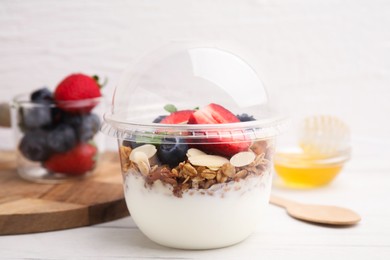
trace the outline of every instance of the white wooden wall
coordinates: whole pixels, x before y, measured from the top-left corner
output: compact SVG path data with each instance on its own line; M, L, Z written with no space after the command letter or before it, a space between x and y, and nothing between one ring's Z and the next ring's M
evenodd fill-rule
M66 75L73 72L95 73L110 78L105 94L110 96L126 65L142 54L172 39L230 41L238 43L249 51L264 82L277 96L281 105L296 114L319 112L339 115L350 124L355 138L374 136L384 142L390 142L390 1L384 0L215 0L149 0L145 1L73 0L62 1L36 0L0 0L0 100L9 100L16 94L32 90L44 85L53 87ZM10 131L1 129L1 147L11 147Z

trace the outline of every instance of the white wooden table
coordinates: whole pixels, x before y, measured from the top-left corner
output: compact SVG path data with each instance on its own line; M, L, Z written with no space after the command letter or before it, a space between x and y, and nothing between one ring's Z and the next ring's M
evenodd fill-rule
M280 208L270 206L267 224L256 231L249 239L237 245L221 249L201 251L194 251L178 250L162 247L148 240L139 230L130 217L96 226L60 231L25 235L5 236L0 236L0 259L164 259L333 259L390 259L390 165L389 140L385 141L361 138L354 138L353 143L354 153L352 159L342 173L330 186L313 190L289 190L274 185L273 193L303 202L332 204L350 207L361 214L362 220L358 225L346 228L335 228L304 223L291 218Z

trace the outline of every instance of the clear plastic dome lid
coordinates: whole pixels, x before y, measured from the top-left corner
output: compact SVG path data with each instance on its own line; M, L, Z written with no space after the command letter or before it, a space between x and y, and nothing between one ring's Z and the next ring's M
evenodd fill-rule
M185 130L188 137L188 131L195 131L209 129L221 129L228 130L240 129L241 135L243 130L252 136L251 138L264 138L276 135L280 130L281 124L284 120L271 109L268 93L266 89L255 70L239 56L229 51L215 47L173 44L155 51L140 61L140 62L124 73L114 93L111 110L105 114L105 123L102 128L103 132L119 138L131 139L134 133L146 135L160 133L178 134L179 130ZM253 121L217 124L190 124L152 123L158 117L170 114L163 109L168 104L172 104L177 110L194 110L201 109L209 104L217 104L225 108L235 115L247 114Z

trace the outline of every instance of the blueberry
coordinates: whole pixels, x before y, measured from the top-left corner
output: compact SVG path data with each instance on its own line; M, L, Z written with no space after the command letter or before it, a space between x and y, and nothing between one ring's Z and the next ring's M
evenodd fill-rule
M95 114L89 114L83 116L81 124L78 130L79 139L84 142L89 140L92 139L95 134L99 131L100 125L100 121L99 117Z
M245 113L244 113L240 115L237 115L237 118L242 122L253 121L257 120L254 117Z
M65 113L62 115L62 119L63 123L67 124L71 126L75 129L77 129L81 127L82 120L82 116L80 115Z
M50 150L47 145L47 134L45 131L41 130L34 130L32 131L28 131L22 138L18 148L22 154L23 155L28 159L32 161L44 161L49 158L50 154Z
M48 126L52 124L52 112L50 106L42 105L36 105L38 106L29 107L25 107L20 109L19 114L20 117L19 120L20 127L25 130L31 130Z
M62 122L64 112L59 108L57 107L51 107L51 113L52 121L52 125L56 125Z
M69 125L73 127L76 133L78 139L83 142L86 142L93 138L94 135L99 131L100 123L100 118L95 114L91 113L91 114L78 115L66 114L64 117L64 123Z
M146 143L133 141L128 140L124 140L122 143L123 146L129 147L133 149L140 146L144 145Z
M122 146L131 147L132 149L132 141L127 140L123 140L122 142Z
M69 150L75 146L77 142L76 134L73 128L69 125L64 124L60 124L48 133L47 138L47 143L49 148L55 152L59 152L59 153L68 151Z
M178 138L179 137L176 137L172 138L163 138L161 143L158 148L157 154L160 161L164 164L168 164L171 168L176 167L179 163L184 161L186 158L186 153L188 149L188 145L184 143L184 139Z
M48 104L53 103L53 94L49 89L45 87L37 90L33 92L30 96L31 101L35 103L44 103Z
M167 116L165 115L161 115L159 116L153 120L153 123L159 123Z

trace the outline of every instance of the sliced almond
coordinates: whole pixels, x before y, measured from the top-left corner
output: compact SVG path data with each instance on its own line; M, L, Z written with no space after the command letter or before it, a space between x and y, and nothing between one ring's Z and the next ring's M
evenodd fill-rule
M148 157L147 156L144 152L137 151L131 154L133 154L133 162L135 162L137 164L138 168L140 171L144 176L148 175L151 169Z
M149 159L153 157L156 154L157 150L155 146L151 144L147 144L140 146L133 149L130 154L130 160L135 162L134 155L136 152L140 152L144 153L147 157L147 159Z
M210 155L204 154L202 155L198 155L189 157L188 159L191 164L197 166L205 166L211 169L219 168L225 163L229 162L229 160L224 157L215 155Z
M140 171L144 176L147 176L149 174L150 170L150 166L144 161L139 161L137 164Z
M207 154L202 151L198 149L194 148L190 148L189 150L188 148L187 154L186 154L188 158L192 156L203 155Z
M232 157L231 156L230 162L233 166L238 167L242 167L250 164L255 160L256 156L257 155L253 152L249 151L245 152L241 152L236 154Z
M150 168L149 158L148 157L144 152L136 151L137 152L132 153L133 160L136 164L140 164L140 162L143 162Z

